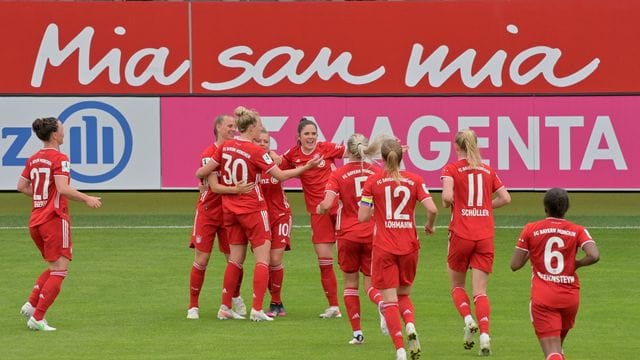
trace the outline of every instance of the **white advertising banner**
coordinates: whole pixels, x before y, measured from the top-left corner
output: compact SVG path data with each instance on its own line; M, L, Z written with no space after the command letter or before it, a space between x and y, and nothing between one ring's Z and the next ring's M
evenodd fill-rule
M42 147L42 143L31 130L31 123L38 117L57 117L65 126L65 136L61 151L70 157L72 186L82 190L139 190L160 189L160 119L158 98L82 97L2 97L0 103L0 190L14 190L27 158Z

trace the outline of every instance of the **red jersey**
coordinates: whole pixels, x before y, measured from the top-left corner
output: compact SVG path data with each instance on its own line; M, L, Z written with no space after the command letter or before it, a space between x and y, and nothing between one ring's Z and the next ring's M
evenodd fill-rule
M265 201L259 185L261 172L270 172L276 165L265 150L249 141L238 139L233 139L225 142L218 148L212 159L215 163L219 164L220 178L220 183L225 186L232 186L244 182L257 184L253 190L244 194L222 194L224 212L225 210L235 214L243 214L255 212L267 209Z
M339 145L329 142L317 142L316 147L308 154L304 153L299 145L288 150L283 156L287 161L290 167L296 167L303 166L317 154L324 157L323 161L316 167L308 170L300 175L307 211L312 214L316 212L316 206L323 200L325 187L329 179L330 174L336 169L334 162L336 158L340 159L344 157L345 145ZM336 212L333 209L331 213Z
M203 179L203 184L207 185L207 189L201 193L197 205L197 209L199 213L207 214L205 215L212 219L218 219L222 222L222 199L221 195L214 192L209 189L207 179ZM215 143L204 149L201 155L201 161L200 166L206 165L212 158L218 147ZM218 177L220 182L219 169L214 172Z
M21 175L25 179L30 181L32 192L32 211L29 226L32 227L42 224L57 216L69 220L68 204L67 199L58 192L55 183L54 176L65 176L68 184L70 180L70 165L68 157L57 149L49 148L43 148L30 157L27 161Z
M386 252L398 255L405 255L418 250L420 247L416 230L414 209L416 202L421 202L431 197L429 192L421 177L415 174L404 171L400 171L400 185L385 171L369 176L363 187L361 203L375 206L373 217L375 222L373 246L378 247Z
M463 159L445 166L442 171L441 178L448 177L452 178L454 182L454 201L451 207L452 214L449 231L460 237L469 240L480 240L494 237L494 224L492 203L493 193L504 186L498 176L492 168L485 164L477 168L471 168L467 160Z
M588 231L584 227L563 219L551 218L527 224L524 228L515 247L527 251L532 265L532 281L531 298L536 303L559 308L572 303L569 299L579 296L579 279L574 267L578 248L593 240Z
M331 192L335 194L339 197L339 201L336 224L336 240L342 239L359 242L367 243L372 241L374 224L372 220L367 222L359 222L358 217L359 201L362 195L363 186L368 177L381 171L379 167L367 163L353 162L349 162L332 173L326 186L326 192Z
M288 202L281 182L266 172L261 173L260 186L265 199L266 200L270 223L284 215L292 213ZM285 160L283 159L284 166L286 166Z

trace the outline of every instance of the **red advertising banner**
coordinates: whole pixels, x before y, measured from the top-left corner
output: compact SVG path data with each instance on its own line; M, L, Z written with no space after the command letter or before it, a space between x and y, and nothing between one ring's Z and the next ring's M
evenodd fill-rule
M11 94L140 94L189 93L189 49L188 7L186 3L124 2L9 2L0 4L0 30L2 34L2 55L0 59L0 93Z
M9 94L223 94L389 95L476 94L599 94L640 92L640 49L632 40L640 38L640 2L633 0L604 1L600 0L462 0L456 1L400 2L6 2L0 2L0 30L3 35L3 55L0 59L0 93Z

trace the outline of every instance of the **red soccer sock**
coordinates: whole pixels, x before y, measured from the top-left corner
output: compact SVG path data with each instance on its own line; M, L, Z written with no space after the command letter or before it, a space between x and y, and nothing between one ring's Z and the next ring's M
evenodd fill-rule
M235 298L240 296L241 286L243 281L244 273L243 268L240 269L240 274L238 279L236 288L234 292L233 297Z
M227 289L237 289L237 285L243 273L242 269L242 265L228 260L227 266L225 270L223 282L222 297L221 303L229 308L233 307L232 306L232 298L234 294L233 292Z
M546 360L564 360L564 356L562 354L556 353L550 353L546 358Z
M261 262L257 262L254 268L253 291L253 301L252 308L258 311L262 310L264 297L267 287L269 280L269 269L268 264Z
M281 297L281 293L284 274L284 268L282 264L277 265L269 266L269 285L268 287L270 292L271 298L272 303L282 303Z
M191 270L190 277L190 299L189 308L199 307L199 296L205 276L206 266L201 265L195 262L194 262Z
M490 305L489 300L486 294L480 294L475 296L474 297L475 309L479 327L480 333L484 333L489 334L490 326Z
M41 291L39 295L39 299L38 304L35 311L33 315L34 318L39 321L43 319L45 314L49 307L53 304L59 293L61 288L62 283L67 274L67 270L60 270L58 271L50 271L49 277L44 284Z
M40 275L36 281L36 282L28 299L28 301L32 306L37 307L39 299L39 296L44 285L48 279L50 275L50 271L46 268Z
M333 267L333 258L318 258L321 275L321 282L326 296L330 306L338 306L337 287L337 282L335 273Z
M400 313L405 324L410 323L415 323L415 312L414 307L409 295L398 295L398 304Z
M456 308L460 314L463 318L468 315L471 315L470 300L464 288L460 287L455 287L451 293L454 304Z
M396 350L404 347L402 331L401 319L397 302L384 302L382 306L382 312L386 321L390 336L396 349Z
M370 286L367 290L367 295L372 302L376 305L377 305L382 301L382 297L378 289L371 287Z
M354 331L361 330L360 311L360 306L359 293L357 288L345 288L343 296L344 302L352 329Z

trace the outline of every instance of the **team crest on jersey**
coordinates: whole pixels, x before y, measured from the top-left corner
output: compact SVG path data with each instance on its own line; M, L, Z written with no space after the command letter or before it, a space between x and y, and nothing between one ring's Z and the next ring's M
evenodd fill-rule
M273 162L273 161L270 156L266 153L262 156L263 158L263 159L266 163L267 164L272 164Z
M70 172L70 163L67 161L62 161L61 163L62 171L65 172Z
M326 163L324 159L319 163L318 167L321 168L325 167Z
M272 176L270 180L272 184L278 184L279 180Z

